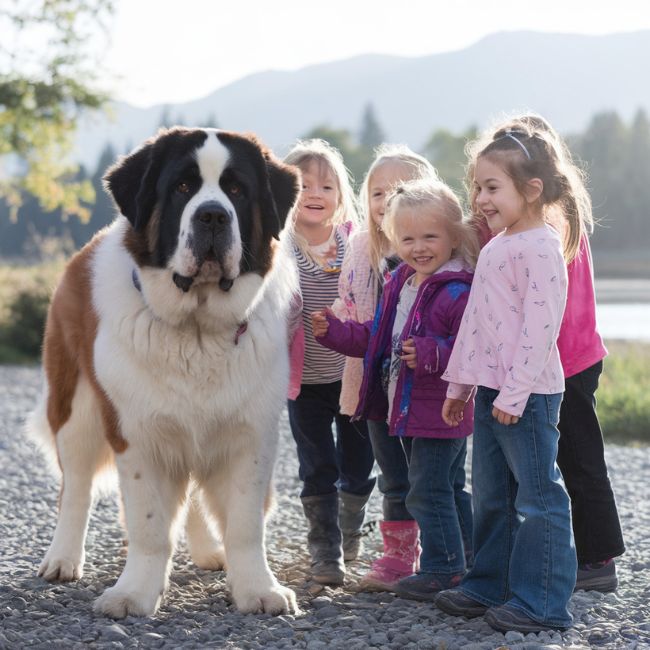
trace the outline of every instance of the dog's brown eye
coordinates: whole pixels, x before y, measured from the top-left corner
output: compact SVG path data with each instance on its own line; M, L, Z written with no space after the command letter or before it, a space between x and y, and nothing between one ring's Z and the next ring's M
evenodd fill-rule
M177 184L176 189L179 192L185 194L189 192L190 190L189 184L183 181L182 181Z
M240 184L232 182L228 187L228 192L231 196L235 196L236 197L241 195L242 193L242 188Z

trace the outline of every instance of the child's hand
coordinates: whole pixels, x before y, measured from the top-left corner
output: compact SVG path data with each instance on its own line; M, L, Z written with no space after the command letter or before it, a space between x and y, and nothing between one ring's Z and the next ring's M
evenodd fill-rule
M503 411L496 407L493 406L492 415L500 424L508 426L508 425L515 424L519 421L519 417L510 414Z
M322 310L311 312L311 318L313 333L315 337L321 337L327 334L329 326L327 319L327 315L333 316L333 312L328 307Z
M411 369L415 369L417 366L417 358L416 349L412 339L408 339L403 341L401 346L402 354L400 355L400 359L405 362L407 366Z
M446 398L442 410L442 417L444 421L448 426L453 427L459 426L464 416L464 409L466 405L466 402L460 399Z

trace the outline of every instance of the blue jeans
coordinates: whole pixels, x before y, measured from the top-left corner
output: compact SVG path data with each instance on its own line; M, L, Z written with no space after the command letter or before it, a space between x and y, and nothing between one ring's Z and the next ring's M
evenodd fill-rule
M340 381L327 384L301 384L301 391L296 400L288 400L288 412L291 431L296 442L299 462L299 476L304 483L300 497L331 494L339 489L359 496L370 494L375 484L375 478L372 474L374 459L365 421L351 422L349 416L339 413ZM336 440L331 429L334 422L336 429Z
M466 473L465 468L467 445L465 445L461 459L459 459L458 465L454 479L454 498L460 526L463 542L466 565L468 569L473 565L473 527L472 496L466 489Z
M466 567L463 534L471 540L472 518L469 494L464 491L464 467L467 443L466 438L453 439L413 438L410 458L409 473L410 488L405 504L418 523L420 530L422 553L420 560L420 572L453 575L463 573ZM463 486L458 483L462 478Z
M400 438L388 435L389 427L385 421L372 421L368 420L367 424L374 455L380 470L378 478L378 487L383 497L383 518L388 521L414 520L406 507L405 502L409 489L409 480L408 476L409 466L408 459L410 455L412 438Z
M572 532L569 501L556 460L559 434L557 427L562 394L545 395L531 394L521 418L515 425L500 425L492 415L493 403L499 392L479 385L475 402L475 427L472 464L474 519L474 565L461 584L462 591L468 596L486 605L497 606L507 602L521 610L537 622L565 627L571 624L573 618L566 608L575 584L577 564Z

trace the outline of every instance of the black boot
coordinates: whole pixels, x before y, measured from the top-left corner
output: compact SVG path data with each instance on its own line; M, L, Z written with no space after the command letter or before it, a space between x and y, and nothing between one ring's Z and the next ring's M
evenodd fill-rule
M366 509L366 505L371 493L364 495L358 495L347 492L339 491L339 523L342 534L342 544L344 560L349 561L356 560L359 555L362 546L361 542L362 530Z
M301 497L304 512L309 524L308 545L311 558L311 567L312 579L320 584L337 585L343 584L345 573L345 568L342 555L342 538L338 520L338 494L335 492L330 494Z

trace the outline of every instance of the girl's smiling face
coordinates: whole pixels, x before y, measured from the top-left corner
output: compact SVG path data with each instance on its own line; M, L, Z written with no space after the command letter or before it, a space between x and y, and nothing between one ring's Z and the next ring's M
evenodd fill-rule
M480 156L475 164L474 179L475 204L485 218L490 229L494 233L505 230L509 235L542 225L543 220L539 211L532 209L531 203L538 197L541 190L538 186L540 179L533 179L529 182L530 190L529 196L525 196L520 193L511 177L506 173L502 167L485 156Z
M394 216L395 243L398 256L415 271L414 283L417 287L421 282L432 275L444 264L450 260L458 243L451 235L444 216L438 215L425 207L403 207Z
M300 226L307 227L324 226L331 222L340 201L340 196L336 179L331 169L327 165L313 159L302 173L302 189L299 201L299 208L296 215L296 223Z

